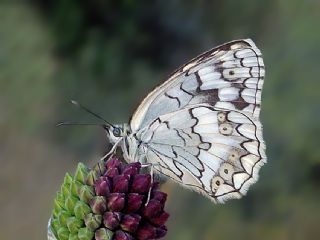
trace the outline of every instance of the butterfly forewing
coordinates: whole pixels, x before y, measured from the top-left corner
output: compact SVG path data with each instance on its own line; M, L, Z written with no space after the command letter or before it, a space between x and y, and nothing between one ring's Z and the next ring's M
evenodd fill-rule
M256 117L259 116L261 97L261 91L265 75L263 62L260 51L251 40L237 40L213 49L199 56L177 70L168 80L158 87L153 90L143 101L133 115L130 124L133 131L143 128L160 115L175 111L194 104L204 103L208 103L215 106L231 110L240 110Z
M152 163L158 172L185 186L201 193L215 201L222 202L230 198L239 198L246 193L249 186L257 180L260 167L266 161L265 148L262 136L262 128L259 118L261 99L261 92L264 79L264 66L260 51L251 40L237 40L213 49L199 56L180 68L165 82L154 90L147 96L131 118L130 124L134 138L140 142L137 152L142 152L148 162Z

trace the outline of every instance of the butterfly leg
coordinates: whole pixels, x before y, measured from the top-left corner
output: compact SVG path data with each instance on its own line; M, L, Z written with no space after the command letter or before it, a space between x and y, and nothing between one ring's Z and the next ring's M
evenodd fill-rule
M147 168L150 167L151 182L151 186L149 190L147 200L145 204L146 206L149 203L151 196L152 187L154 183L154 170L156 165L160 165L159 164L149 163L145 163L141 164L142 169L143 168Z
M124 160L128 163L133 162L132 158L131 160L130 158L128 150L125 143L125 138L124 141L122 143L122 148Z
M148 193L147 202L146 200L145 206L149 203L151 196L152 184L153 186L154 180L154 167L152 163L145 163L140 165L142 166L140 167L144 168L148 168L150 167L151 182L151 186L148 192Z
M107 159L108 161L110 157L115 153L118 146L122 139L122 138L118 140L112 147L110 151L103 156L100 160L105 161Z

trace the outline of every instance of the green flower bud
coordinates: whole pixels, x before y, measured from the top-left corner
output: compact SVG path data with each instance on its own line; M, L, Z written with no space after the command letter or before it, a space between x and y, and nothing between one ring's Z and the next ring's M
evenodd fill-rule
M80 228L84 226L84 222L82 220L78 219L75 217L71 217L67 219L67 226L71 234L72 233L77 233Z
M79 163L77 167L77 168L74 178L75 179L83 184L85 184L88 173L88 169L84 164L80 163Z
M54 209L52 213L52 216L55 218L57 218L59 213L61 210L58 210Z
M75 234L71 234L69 235L69 239L67 240L79 240L78 235L78 233L73 233Z
M104 161L99 161L94 167L93 169L97 174L101 176L102 175L104 174L106 170L105 163Z
M91 230L87 228L80 228L78 232L78 236L79 240L92 240L92 239L94 236L94 232Z
M100 176L99 175L95 170L91 170L88 174L87 176L86 183L87 184L90 186L94 186L95 182L97 181Z
M58 220L60 225L65 226L66 226L67 222L67 219L72 216L71 213L67 212L69 211L62 210L58 215Z
M54 201L54 210L56 210L58 212L64 209L64 201L58 201L60 200L56 198Z
M59 240L68 240L70 232L69 231L66 227L61 227L61 228L57 230L57 233Z
M64 183L61 187L61 194L65 197L70 195L70 185L64 185Z
M64 202L65 201L65 197L62 192L58 191L60 192L57 192L56 199L60 202Z
M73 196L79 196L80 189L82 185L81 183L75 180L74 179L71 183L70 187L70 191Z
M107 208L106 201L105 197L101 196L95 196L92 200L91 198L90 205L93 213L98 214L103 214L106 210Z
M113 233L113 232L106 228L101 228L95 231L95 239L98 240L108 240L112 239Z
M93 187L85 185L84 185L82 186L81 187L79 192L79 196L80 200L85 201L83 202L89 203L89 200L93 198L95 195Z
M67 172L64 178L63 185L68 186L70 185L73 179L73 177L68 173Z
M55 234L60 226L59 220L57 219L52 219L51 222L52 230L53 228L54 232Z
M81 201L78 201L75 206L74 208L74 212L75 216L79 219L84 219L85 216L91 212L91 208L85 203Z
M102 220L102 216L100 215L95 215L91 213L87 215L86 215L84 219L85 223L85 224L89 229L94 230L98 228L101 224Z
M74 210L76 203L80 200L77 198L72 196L68 196L65 201L65 209L69 211L70 213L74 214Z

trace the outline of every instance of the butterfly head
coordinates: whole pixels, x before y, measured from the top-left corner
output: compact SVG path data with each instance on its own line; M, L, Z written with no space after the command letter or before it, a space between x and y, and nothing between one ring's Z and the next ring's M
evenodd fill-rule
M125 124L121 124L123 125L105 125L104 128L106 131L109 139L112 144L116 143L117 142L122 138L128 135L129 131L128 126Z

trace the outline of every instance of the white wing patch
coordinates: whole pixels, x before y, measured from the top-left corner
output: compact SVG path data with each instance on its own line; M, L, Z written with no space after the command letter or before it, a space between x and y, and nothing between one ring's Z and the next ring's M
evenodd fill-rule
M262 130L258 122L252 120L244 113L237 111L228 111L215 108L207 104L201 104L171 113L160 116L147 127L137 132L143 136L148 136L152 133L152 137L147 139L141 138L141 147L145 153L147 161L154 164L156 170L177 182L193 190L200 192L214 201L221 202L231 198L238 198L245 194L249 186L258 179L258 169L265 163L265 149L261 132Z
M159 116L167 113L176 111L189 105L205 103L230 110L240 110L251 116L258 118L259 116L261 100L261 91L265 74L262 56L260 51L251 40L234 41L213 49L192 60L191 62L180 68L164 83L152 91L144 100L135 112L131 120L130 124L133 131L137 131L146 126Z
M260 51L251 40L238 40L217 47L197 57L174 72L169 79L150 93L143 101L131 118L130 125L132 132L127 138L128 143L137 147L130 147L130 156L134 156L132 160L145 161L154 164L155 169L161 174L170 178L184 186L201 193L216 202L223 202L232 198L239 198L247 192L249 186L257 181L260 167L266 162L265 147L262 135L262 126L259 119L261 100L261 94L265 73L263 59Z

